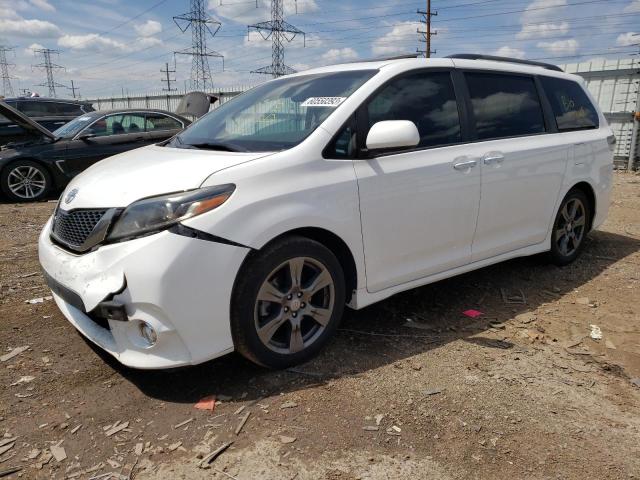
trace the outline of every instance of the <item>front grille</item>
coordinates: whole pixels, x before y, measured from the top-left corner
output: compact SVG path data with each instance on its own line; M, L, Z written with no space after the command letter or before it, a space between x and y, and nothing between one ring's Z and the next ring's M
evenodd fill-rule
M81 210L75 210L68 212L58 210L55 215L53 224L52 233L55 239L67 246L73 249L82 249L86 241L107 211L107 209L85 209Z

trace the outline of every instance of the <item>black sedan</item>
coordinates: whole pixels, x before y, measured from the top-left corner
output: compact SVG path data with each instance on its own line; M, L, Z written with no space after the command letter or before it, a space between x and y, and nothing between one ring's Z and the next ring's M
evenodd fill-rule
M29 132L32 138L23 142L6 144L0 151L0 189L12 201L35 201L45 198L50 191L63 188L73 177L101 159L126 151L168 139L189 125L190 121L184 117L161 110L131 109L91 112L76 118L56 130L51 132L3 102L0 102L0 113Z

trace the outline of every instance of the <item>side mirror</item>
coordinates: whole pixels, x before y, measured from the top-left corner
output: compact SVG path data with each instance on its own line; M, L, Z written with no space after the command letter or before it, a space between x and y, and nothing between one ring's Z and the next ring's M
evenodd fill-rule
M96 137L96 134L94 133L87 132L82 134L77 137L78 139L83 141L87 141L91 139Z
M413 147L419 144L420 140L420 136L417 127L412 121L404 120L389 120L377 122L373 125L369 131L366 141L366 146L368 150L408 147Z

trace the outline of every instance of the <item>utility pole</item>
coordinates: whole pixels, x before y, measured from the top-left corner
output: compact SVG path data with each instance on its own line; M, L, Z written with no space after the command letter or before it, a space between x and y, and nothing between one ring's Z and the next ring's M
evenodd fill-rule
M76 95L76 91L79 91L79 88L77 87L75 87L74 82L75 81L71 80L71 87L67 87L71 90L72 90L72 95L74 99L77 98ZM79 94L78 97L79 99Z
M212 88L212 80L211 73L208 61L208 57L222 58L222 67L224 71L224 56L218 52L207 49L207 33L213 38L221 27L221 23L213 20L207 13L205 0L190 0L191 10L183 15L173 17L174 21L180 30L184 33L187 29L191 28L192 32L192 44L191 48L174 52L174 54L182 54L192 56L191 80L192 88L199 90L206 90L208 84Z
M54 81L54 70L65 68L51 62L51 55L61 53L57 50L53 50L48 48L43 48L41 49L34 49L34 54L42 54L43 58L43 63L34 66L38 68L45 70L47 79L45 83L40 84L36 86L48 87L49 93L49 97L56 98L56 87L65 87L65 86Z
M435 50L431 51L431 36L437 35L437 31L432 31L431 24L431 16L437 16L437 12L432 12L431 5L431 0L427 0L426 7L426 11L417 10L417 14L422 16L420 22L426 25L426 30L417 29L417 33L420 35L419 42L427 44L425 50L417 49L416 52L423 54L425 58L430 58L432 53L435 54Z
M13 48L2 45L0 45L0 75L2 76L3 88L2 94L5 98L14 96L13 88L10 81L12 77L10 76L8 71L9 67L16 66L7 62L7 58L6 54L13 51Z
M177 88L171 88L171 84L172 82L176 82L176 80L171 78L170 75L172 73L176 73L176 70L170 70L169 68L169 64L167 61L165 64L165 70L161 69L160 72L166 74L165 78L161 79L162 82L166 82L166 88L163 88L163 91L167 91L168 92L177 90Z
M291 42L296 36L300 34L306 39L305 33L296 27L284 21L283 16L283 0L271 0L271 20L251 25L248 26L248 36L252 29L258 32L264 40L272 39L272 64L250 72L253 73L270 74L275 78L291 73L295 73L295 70L284 63L284 50L283 41Z

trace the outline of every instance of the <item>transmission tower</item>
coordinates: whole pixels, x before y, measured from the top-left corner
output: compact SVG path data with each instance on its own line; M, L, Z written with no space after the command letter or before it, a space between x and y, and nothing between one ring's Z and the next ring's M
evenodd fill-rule
M66 88L71 89L73 98L75 99L80 97L79 92L76 97L76 91L80 92L79 91L79 87L76 87L74 84L74 80L70 80L71 86Z
M16 66L7 62L7 58L6 54L14 49L0 44L0 75L2 76L3 86L3 93L2 93L4 97L13 97L14 93L13 88L11 84L11 77L8 70L10 66Z
M251 73L271 74L274 78L294 72L296 71L284 63L284 50L283 41L291 42L298 34L302 34L306 41L305 33L296 27L284 21L283 16L283 0L271 0L271 20L248 26L248 34L253 29L261 34L263 39L268 40L271 36L272 44L272 64L253 71Z
M422 16L421 22L426 26L426 30L417 29L417 33L420 35L419 42L427 44L426 45L424 50L417 49L416 52L423 55L426 58L430 58L432 53L435 54L435 50L431 51L431 36L437 35L437 31L432 31L431 24L431 16L437 16L437 12L433 12L431 8L431 0L427 0L427 7L425 11L417 10L417 14Z
M54 81L54 70L65 68L51 62L51 54L59 54L59 51L46 48L34 49L34 54L42 54L43 58L43 63L34 66L34 67L44 69L47 77L46 83L39 84L38 86L48 87L49 93L49 97L56 98L56 87L67 87Z
M208 57L216 57L222 59L222 65L224 71L224 56L218 52L207 49L206 39L208 33L213 39L221 26L221 22L213 21L206 11L206 4L205 0L190 0L191 10L183 15L173 17L174 21L180 30L184 33L187 29L191 28L192 32L192 44L191 48L174 52L174 54L182 54L192 56L191 80L192 88L206 90L208 84L212 87L212 77L208 61Z

